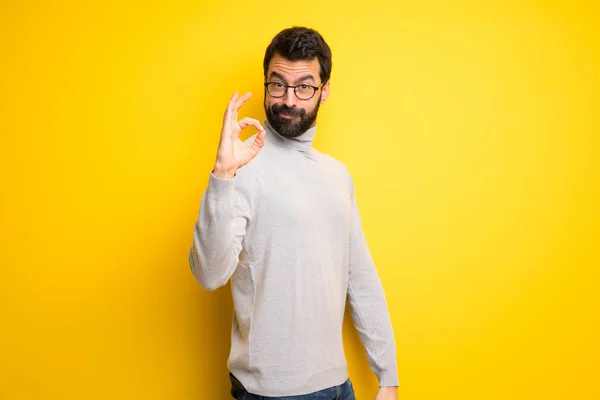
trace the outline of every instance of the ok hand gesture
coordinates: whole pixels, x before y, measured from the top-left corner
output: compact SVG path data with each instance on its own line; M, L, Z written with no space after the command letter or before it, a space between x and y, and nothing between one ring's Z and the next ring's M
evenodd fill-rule
M258 120L250 118L243 118L238 121L238 112L242 105L251 97L251 93L247 93L239 99L237 91L230 100L227 108L225 112L218 151L217 158L213 172L216 177L223 179L230 179L234 177L237 170L245 165L255 157L264 145L266 133ZM249 126L253 126L259 131L251 145L247 145L239 138L241 131Z

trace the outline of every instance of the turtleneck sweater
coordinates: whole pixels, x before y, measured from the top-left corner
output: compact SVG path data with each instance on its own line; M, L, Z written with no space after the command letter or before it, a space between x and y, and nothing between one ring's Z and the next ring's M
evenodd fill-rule
M230 371L250 393L265 396L290 396L307 394L344 383L349 378L342 338L342 326L347 299L352 319L366 351L370 367L377 377L381 386L398 386L395 340L383 288L364 235L351 177L343 163L313 148L316 126L295 138L283 137L265 121L266 144L252 161L238 170L233 179L221 179L210 173L208 185L202 197L189 257L190 267L197 281L209 291L227 284L230 279L234 308L231 333L231 347L227 365ZM255 135L245 142L251 143Z

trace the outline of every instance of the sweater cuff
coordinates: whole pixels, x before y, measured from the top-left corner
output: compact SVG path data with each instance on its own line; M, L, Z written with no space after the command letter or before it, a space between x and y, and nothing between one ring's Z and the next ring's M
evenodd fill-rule
M382 366L381 364L381 369L375 371L379 382L379 387L386 387L399 386L399 382L397 364L396 356L395 351L389 351L386 357L386 361Z
M400 386L398 375L396 370L390 370L388 371L381 371L378 377L379 383L379 387L395 387Z
M210 173L211 176L217 179L222 180L231 180L235 179L236 175L237 177L237 172L233 174L235 175L230 179L220 178L219 178L214 175L214 171L213 169Z
M222 198L223 196L233 194L236 179L235 176L231 179L222 179L217 177L211 172L209 177L208 188L208 192Z

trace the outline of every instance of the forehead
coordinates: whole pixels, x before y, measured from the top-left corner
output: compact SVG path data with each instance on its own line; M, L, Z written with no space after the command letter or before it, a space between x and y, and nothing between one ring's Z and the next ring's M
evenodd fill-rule
M267 73L267 78L274 72L278 73L290 81L311 74L316 82L319 78L320 66L318 59L316 57L310 60L303 60L291 61L276 53L271 60L269 66Z

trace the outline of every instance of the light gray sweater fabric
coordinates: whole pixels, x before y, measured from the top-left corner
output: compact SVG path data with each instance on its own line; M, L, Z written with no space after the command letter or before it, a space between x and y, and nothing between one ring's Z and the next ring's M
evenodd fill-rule
M364 236L351 177L342 163L312 147L316 126L293 140L279 135L265 121L266 139L264 147L250 163L239 169L234 179L219 179L210 173L208 186L202 198L189 258L191 269L199 283L210 291L226 284L230 278L234 307L228 368L250 393L266 396L289 396L307 394L340 384L348 379L348 371L342 341L342 327L346 301L348 297L351 315L367 354L370 366L382 386L398 386L395 340L383 288Z

